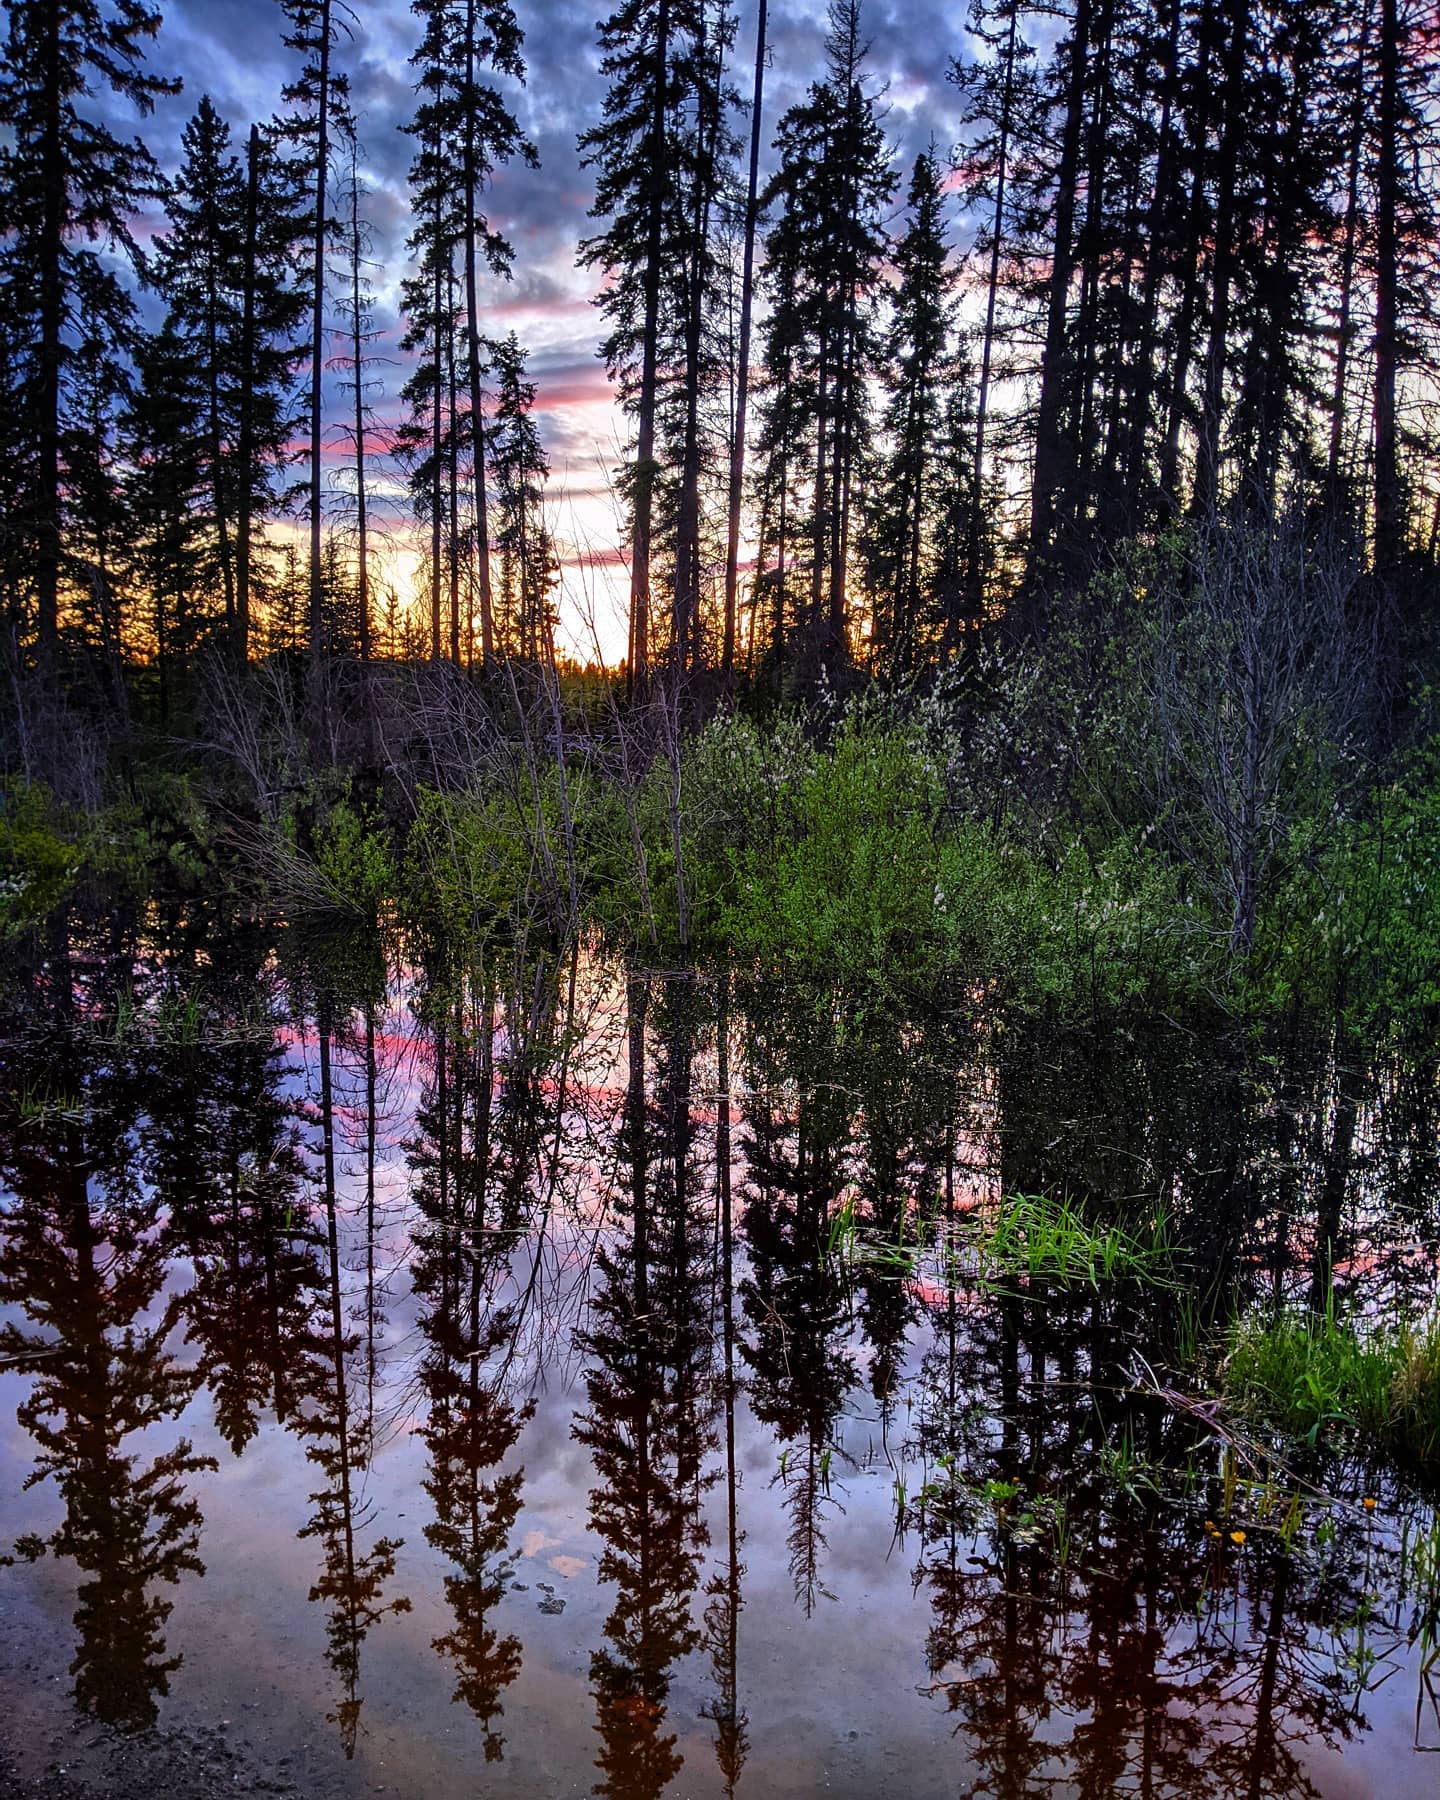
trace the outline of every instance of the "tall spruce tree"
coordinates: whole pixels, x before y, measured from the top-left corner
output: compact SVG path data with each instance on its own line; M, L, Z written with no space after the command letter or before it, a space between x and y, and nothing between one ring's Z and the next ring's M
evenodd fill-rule
M873 610L872 641L879 658L895 667L911 667L923 642L934 637L933 536L944 481L952 475L941 453L947 417L946 392L952 373L950 352L952 302L940 171L932 148L916 157L908 189L908 225L895 246L894 263L898 278L887 347L884 449L872 483L866 528L866 557Z
M116 250L138 270L142 257L132 229L136 204L160 192L154 160L139 140L123 142L87 104L100 84L148 115L158 95L176 92L179 84L144 68L145 45L159 30L161 13L137 0L11 0L0 78L0 190L6 198L0 232L0 308L13 330L12 392L22 412L31 476L18 522L33 559L33 580L26 583L40 658L52 663L57 648L60 592L65 576L68 474L64 444L82 401L73 377L77 300L82 287L108 357L120 361L132 328L134 301L96 245Z
M720 387L724 369L706 328L706 310L719 286L712 231L723 166L732 149L723 67L734 24L722 0L627 0L599 26L603 73L609 81L601 122L580 137L582 164L598 171L592 215L604 228L581 243L581 262L610 276L597 301L609 327L602 350L626 411L635 419L634 455L621 484L632 518L628 664L632 678L644 678L651 660L657 530L663 528L671 585L670 653L683 669L696 651L701 526L700 503L702 408Z
M122 470L126 455L122 414L133 395L135 338L131 335L124 360L115 358L111 283L103 277L93 281L86 270L77 284L70 348L75 407L60 441L66 476L66 573L79 604L76 634L103 670L111 704L125 705L121 667L121 618L125 530L122 509Z
M243 308L244 171L230 148L230 132L206 94L182 135L183 167L167 198L168 233L157 249L154 272L168 303L171 326L191 354L199 375L205 523L213 538L213 567L222 595L227 631L234 637L237 613L234 555L234 525L238 504L233 457L236 446L233 428L237 379L232 352L239 335Z
M733 674L736 641L739 546L744 491L746 440L750 387L750 361L755 279L754 266L759 220L759 165L763 131L764 80L768 47L768 0L757 0L748 164L743 223L739 326L735 365L735 397L731 436L726 521L726 548L722 650L722 673L728 688Z
M464 226L445 154L442 105L444 12L436 7L426 14L426 33L415 59L421 70L421 104L407 129L420 140L410 173L416 215L408 245L417 262L402 286L402 304L408 325L401 347L417 354L416 363L401 392L407 413L397 434L397 448L408 472L414 518L428 530L428 584L431 661L441 660L446 559L455 566L460 546L447 540L448 490L447 466L459 458L459 422L448 403L447 360L453 362L453 343L458 321L454 305L454 259Z
M495 494L493 531L500 572L496 638L505 653L533 662L553 654L554 603L552 595L559 567L544 511L549 462L534 417L536 385L526 374L526 354L514 332L489 346L496 395L487 437L489 468Z
M463 253L466 313L465 374L471 423L470 438L475 520L474 527L481 618L482 660L488 666L495 656L495 646L483 426L481 333L479 307L478 272L481 261L493 272L510 273L512 249L490 226L479 200L497 164L519 157L538 168L538 158L498 89L480 78L484 69L521 81L526 70L521 54L523 38L511 7L496 0L484 5L465 0L461 54L456 60L452 88L464 213Z
M800 440L810 453L806 518L792 522L781 559L789 565L795 540L803 530L810 569L804 620L812 658L826 665L846 653L847 601L854 503L863 483L868 447L869 392L879 355L876 317L887 238L883 221L896 183L873 95L866 87L858 0L837 0L831 9L827 52L828 74L780 122L776 141L781 163L767 190L766 205L777 213L767 241L771 317L767 329L767 351L785 365L784 383L767 394L766 411L780 405L789 416L782 445L773 417L765 421L770 453L789 463Z
M307 298L293 283L292 255L301 224L291 174L258 127L251 129L243 162L232 152L230 130L205 95L183 135L184 161L166 196L167 229L158 241L150 265L167 309L167 332L186 349L198 411L176 452L184 461L196 436L203 446L204 479L188 501L206 545L207 583L220 602L232 656L242 665L248 653L256 532L278 501L274 480L294 424L293 372L300 355L297 337ZM156 404L168 410L179 403L179 391L171 388ZM163 443L153 442L149 453L163 456Z
M275 478L285 459L295 417L294 372L305 351L298 337L307 309L307 294L292 281L294 243L303 223L302 201L286 159L279 154L274 134L253 124L248 132L241 234L241 303L238 338L234 346L235 392L235 479L239 500L236 527L236 658L242 665L248 656L257 565L257 532L279 501Z
M331 163L337 145L352 127L347 74L338 66L338 48L352 11L343 0L280 0L290 26L284 44L301 58L301 68L283 93L288 112L281 128L294 149L296 178L307 197L309 352L308 395L308 527L309 531L307 643L312 659L323 656L325 618L323 556L324 504L324 431L323 380L326 357L328 257L342 230L332 208Z
M982 497L992 488L988 479L993 445L987 435L1005 325L1002 316L1002 271L1017 264L1030 248L1019 220L1021 187L1014 165L1032 155L1036 111L1033 48L1021 33L1022 0L1000 0L992 9L975 0L970 13L969 33L991 52L987 57L952 62L950 75L965 98L964 123L969 133L960 159L961 197L980 219L971 252L984 271L984 310L980 338L972 465L969 486L972 508L964 541L963 576L968 614L978 618L984 607L988 573L983 549L989 535ZM957 539L950 552L953 561L960 543ZM956 564L951 580L961 579Z
M347 149L345 254L347 265L345 290L340 302L346 340L342 386L351 396L345 431L353 457L354 605L355 636L362 670L368 671L372 655L372 542L369 435L375 427L374 399L381 382L375 371L374 344L378 336L372 274L374 267L370 231L362 209L364 193L358 136L351 134ZM365 698L367 733L371 727L367 690Z
M680 80L692 97L676 151L687 231L682 241L670 245L667 261L678 333L674 359L677 375L661 399L661 441L672 473L662 489L662 512L669 541L672 595L669 654L672 668L681 675L704 656L702 601L707 563L718 561L707 501L724 503L713 487L720 470L716 454L725 437L731 347L723 311L724 278L718 243L722 197L736 145L727 120L734 98L725 81L725 64L734 36L734 19L723 0L698 12L698 33L680 64Z
M158 714L162 727L172 723L178 673L198 641L207 588L213 594L214 540L206 525L208 449L204 427L207 400L205 371L195 358L191 341L169 320L141 345L136 395L126 421L130 465L126 485L129 531L129 572L143 631L153 653Z
M523 37L509 4L471 0L417 0L412 9L423 24L421 40L412 58L420 101L406 130L418 141L410 176L416 218L409 245L420 265L405 289L409 347L422 351L427 366L409 383L412 484L431 527L432 652L438 656L442 554L448 557L452 656L458 654L461 544L472 546L479 601L482 660L488 664L496 652L485 470L482 381L486 371L480 313L480 271L508 275L513 259L512 247L490 224L482 208L483 195L497 166L517 158L537 167L536 155L501 90L483 77L488 73L516 81L524 79ZM462 533L458 514L462 459L467 459L472 518ZM429 413L429 455L417 457L417 407ZM455 292L458 272L464 300Z

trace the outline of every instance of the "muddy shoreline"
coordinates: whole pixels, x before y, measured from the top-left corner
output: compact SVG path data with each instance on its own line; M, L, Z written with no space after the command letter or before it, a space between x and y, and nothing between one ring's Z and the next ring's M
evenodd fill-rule
M38 1607L29 1605L0 1572L0 1793L8 1800L218 1800L218 1796L253 1795L285 1800L340 1792L329 1784L316 1788L307 1772L303 1790L279 1763L268 1767L225 1718L210 1724L162 1722L142 1732L124 1733L76 1713L69 1695L69 1651L53 1621Z

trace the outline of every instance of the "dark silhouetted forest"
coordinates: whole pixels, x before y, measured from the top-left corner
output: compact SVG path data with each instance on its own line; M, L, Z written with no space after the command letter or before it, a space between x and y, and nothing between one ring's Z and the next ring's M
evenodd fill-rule
M661 670L800 693L845 671L906 676L977 654L987 639L1042 643L1059 617L1104 632L1106 601L1095 585L1123 547L1222 519L1284 520L1356 565L1388 730L1428 638L1440 509L1432 387L1436 328L1436 49L1429 16L1400 0L1069 0L1057 7L977 0L949 46L964 135L897 167L859 0L834 0L823 62L798 104L765 114L766 21L713 0L627 0L597 26L605 102L578 145L594 196L577 259L594 273L607 364L628 437L615 482L628 521L629 681ZM180 145L147 142L146 117L175 84L150 58L161 15L141 0L13 1L0 86L0 592L13 708L30 680L97 686L164 722L206 658L442 659L480 669L553 657L552 626L567 594L545 500L547 462L524 345L487 319L486 296L517 254L487 216L487 189L503 164L545 179L507 96L525 73L523 4L414 0L409 235L402 365L377 358L363 140L345 71L354 13L339 0L254 1L255 29L283 33L293 73L271 117L228 121L200 94ZM399 584L373 530L375 482L407 493L416 575ZM347 446L343 480L321 478L337 443ZM399 401L399 427L377 424L380 399ZM139 135L109 127L123 101Z

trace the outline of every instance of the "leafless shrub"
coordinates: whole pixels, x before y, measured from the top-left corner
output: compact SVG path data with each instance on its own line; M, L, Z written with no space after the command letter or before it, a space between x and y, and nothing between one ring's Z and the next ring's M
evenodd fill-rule
M1228 915L1231 947L1244 955L1253 944L1261 896L1300 818L1324 810L1346 758L1354 755L1374 699L1374 647L1355 602L1360 571L1348 554L1308 542L1297 525L1221 524L1191 539L1181 567L1147 599L1148 626L1142 633L1139 658L1144 730L1135 750L1158 829Z
M61 804L82 811L97 812L104 803L106 778L124 721L95 684L85 681L83 670L66 686L28 666L13 626L0 631L0 767L28 783L43 783Z
M215 656L202 668L200 715L205 746L243 777L260 819L273 826L281 815L286 797L303 788L309 764L305 693L293 658L275 657L241 671L227 657Z

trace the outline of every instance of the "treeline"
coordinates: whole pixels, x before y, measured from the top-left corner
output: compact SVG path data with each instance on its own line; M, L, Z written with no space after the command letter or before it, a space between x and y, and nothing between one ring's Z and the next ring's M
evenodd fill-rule
M338 0L283 0L279 8L294 69L278 114L237 135L204 95L184 131L176 172L167 176L145 142L119 140L86 103L105 86L144 114L179 85L146 69L145 53L162 17L136 0L11 6L0 114L9 139L0 154L5 226L0 243L1 482L0 599L15 662L53 672L62 648L87 653L113 675L134 663L151 667L162 721L174 680L210 649L235 661L298 648L318 657L539 655L550 637L556 564L541 504L548 465L533 415L535 392L516 336L490 337L477 301L479 271L509 270L511 249L485 218L481 196L498 162L535 157L491 76L523 76L520 30L509 7L420 0L414 57L411 270L403 286L409 366L399 430L382 430L364 154L343 62L356 15ZM375 499L379 463L402 472L429 551L420 585L428 619L381 578ZM138 234L145 207L164 214L153 243Z
M766 115L767 8L740 21L726 0L627 0L598 26L606 98L579 145L595 194L579 260L596 273L606 359L631 433L617 485L629 519L629 675L703 673L795 693L851 667L905 675L975 651L996 630L1032 643L1078 616L1100 634L1116 545L1226 518L1285 519L1353 561L1384 709L1393 710L1428 631L1440 516L1433 382L1437 310L1436 56L1433 24L1406 0L975 0L949 70L964 107L962 139L898 169L858 0L833 0L823 69L778 121ZM402 423L382 431L364 148L345 69L355 13L339 0L279 0L293 74L277 116L233 128L201 97L168 176L146 143L114 135L93 100L106 87L145 115L176 85L146 62L161 16L142 0L13 0L0 93L0 596L12 669L41 679L88 664L132 693L143 668L160 717L202 654L455 661L553 660L560 557L545 516L546 462L523 345L488 329L484 285L516 260L485 208L496 168L537 162L511 99L525 72L522 24L504 0L416 0ZM397 589L375 527L380 463L405 477L418 567L413 600ZM153 243L137 230L146 207L165 215Z

